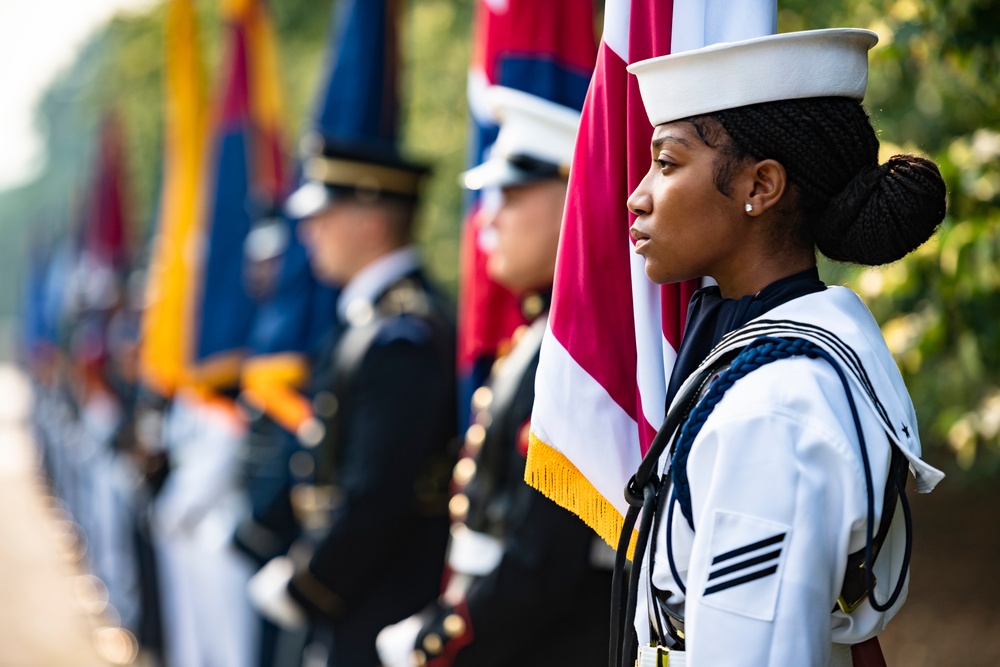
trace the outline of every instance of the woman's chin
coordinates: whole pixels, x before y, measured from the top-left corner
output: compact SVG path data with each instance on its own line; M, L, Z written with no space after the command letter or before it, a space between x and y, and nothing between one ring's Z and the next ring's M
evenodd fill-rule
M670 283L675 281L670 275L654 262L647 259L645 265L645 273L647 277L651 282L662 285Z
M656 284L663 285L677 283L697 277L679 273L675 271L667 270L653 262L647 260L645 264L645 274L650 281Z

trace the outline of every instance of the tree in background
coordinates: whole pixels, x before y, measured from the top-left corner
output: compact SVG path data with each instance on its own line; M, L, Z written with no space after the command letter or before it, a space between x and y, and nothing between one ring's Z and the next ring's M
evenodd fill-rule
M870 28L880 34L880 43L871 53L872 64L866 104L874 117L885 155L907 151L929 155L940 165L948 186L948 215L937 237L916 253L889 267L863 270L847 276L833 266L827 273L844 278L867 299L901 368L921 418L921 432L928 449L939 448L937 459L949 448L959 469L978 477L1000 475L1000 269L1000 118L995 110L1000 109L1000 4L994 0L888 0L881 2L812 3L796 0L785 2L779 19L782 30L851 25Z
M781 0L780 31L840 26L869 27L880 34L880 45L871 53L872 73L867 101L886 151L913 151L930 156L941 165L949 188L949 214L937 239L904 261L887 268L848 273L834 264L823 267L828 281L847 281L868 299L901 366L922 418L921 432L929 449L953 453L957 469L990 476L1000 474L1000 254L1000 89L1000 3L996 0L848 0L839 3ZM38 108L38 123L47 136L49 163L34 182L0 195L0 215L10 242L0 246L0 264L22 276L29 227L64 232L81 197L101 111L113 98L123 117L135 217L148 228L157 193L162 135L162 26L164 15L162 5L145 14L119 17L110 22L52 86ZM466 134L465 90L473 0L410 0L404 35L404 144L418 157L436 165L422 213L421 241L435 274L455 288L462 198L455 179L462 167ZM331 4L312 0L270 0L280 44L290 137L300 135L319 69ZM221 24L216 0L197 0L211 63L220 58ZM0 281L0 316L12 316L19 278Z

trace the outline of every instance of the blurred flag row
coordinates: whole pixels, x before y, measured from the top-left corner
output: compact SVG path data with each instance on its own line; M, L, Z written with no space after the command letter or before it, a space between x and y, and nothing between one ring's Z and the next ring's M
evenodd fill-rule
M263 219L279 204L287 185L285 154L280 133L283 121L275 41L266 7L260 0L226 0L223 6L227 36L214 99L207 97L197 24L191 0L171 1L167 29L166 113L164 179L149 277L141 340L143 380L166 398L183 386L203 391L227 391L237 386L241 362L248 349L248 335L257 307L247 278L245 245L256 220Z
M646 170L650 133L635 83L624 70L629 63L714 42L773 32L775 4L766 0L606 0L602 42L595 47L595 8L592 0L481 0L476 3L468 84L470 119L468 165L486 160L498 129L483 98L490 85L513 87L584 111L570 183L550 321L539 368L528 481L584 519L609 541L616 539L625 505L621 491L663 418L666 389L681 334L688 299L696 284L652 287L631 248L625 199ZM223 60L209 90L193 0L168 0L163 179L147 282L140 341L141 377L146 387L167 398L182 390L204 396L231 395L242 387L246 400L293 433L309 420L312 408L301 393L309 375L308 353L333 325L336 291L316 282L295 231L296 221L281 216L281 202L298 178L284 136L277 47L264 0L222 0L226 29ZM397 143L398 108L397 27L403 0L345 0L338 3L324 74L305 136L391 146ZM459 367L463 409L514 329L524 321L516 298L485 277L489 237L482 231L496 193L485 192L466 200L461 254ZM119 123L112 114L104 124L86 222L78 243L85 261L113 275L127 263L128 244ZM52 314L59 273L77 270L50 250L47 271L35 268L25 321L26 336L40 355L55 340ZM93 301L99 294L80 294L74 298Z

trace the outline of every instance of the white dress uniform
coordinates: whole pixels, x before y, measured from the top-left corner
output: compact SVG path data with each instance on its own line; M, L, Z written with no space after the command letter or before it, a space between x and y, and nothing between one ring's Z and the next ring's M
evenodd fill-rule
M672 512L669 539L679 583L672 574L667 551L667 511L656 517L655 541L644 558L635 624L641 645L649 643L650 613L656 609L649 581L670 609L684 617L686 654L670 653L670 665L767 667L851 665L850 647L879 633L903 604L906 588L888 611L876 612L868 598L850 614L834 609L841 591L848 555L865 547L868 506L866 480L858 437L844 385L828 360L797 357L764 365L736 381L720 401L693 442L687 466L694 531L680 511ZM834 287L784 303L726 337L701 366L706 368L727 351L762 335L807 338L832 354L846 373L863 430L873 480L875 531L882 514L892 441L906 459L919 492L929 492L944 474L922 461L913 406L897 368L873 317L859 298L847 288ZM884 604L902 576L905 531L903 513L897 506L885 543L875 563L876 599ZM665 454L660 461L662 473L669 464Z
M255 662L258 622L245 590L254 568L251 563L231 546L230 540L247 502L240 483L240 449L246 429L229 410L209 403L183 391L174 401L165 424L164 440L169 448L173 467L155 503L152 522L156 541L167 638L167 664L173 667L247 667Z

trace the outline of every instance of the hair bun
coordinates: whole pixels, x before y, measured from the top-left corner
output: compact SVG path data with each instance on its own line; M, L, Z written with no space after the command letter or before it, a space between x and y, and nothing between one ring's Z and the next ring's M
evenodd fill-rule
M914 250L932 236L945 215L945 184L935 163L924 158L908 154L892 156L884 165L874 164L858 173L842 192L833 199L824 215L813 226L816 245L823 254L832 259L874 266L897 261Z

